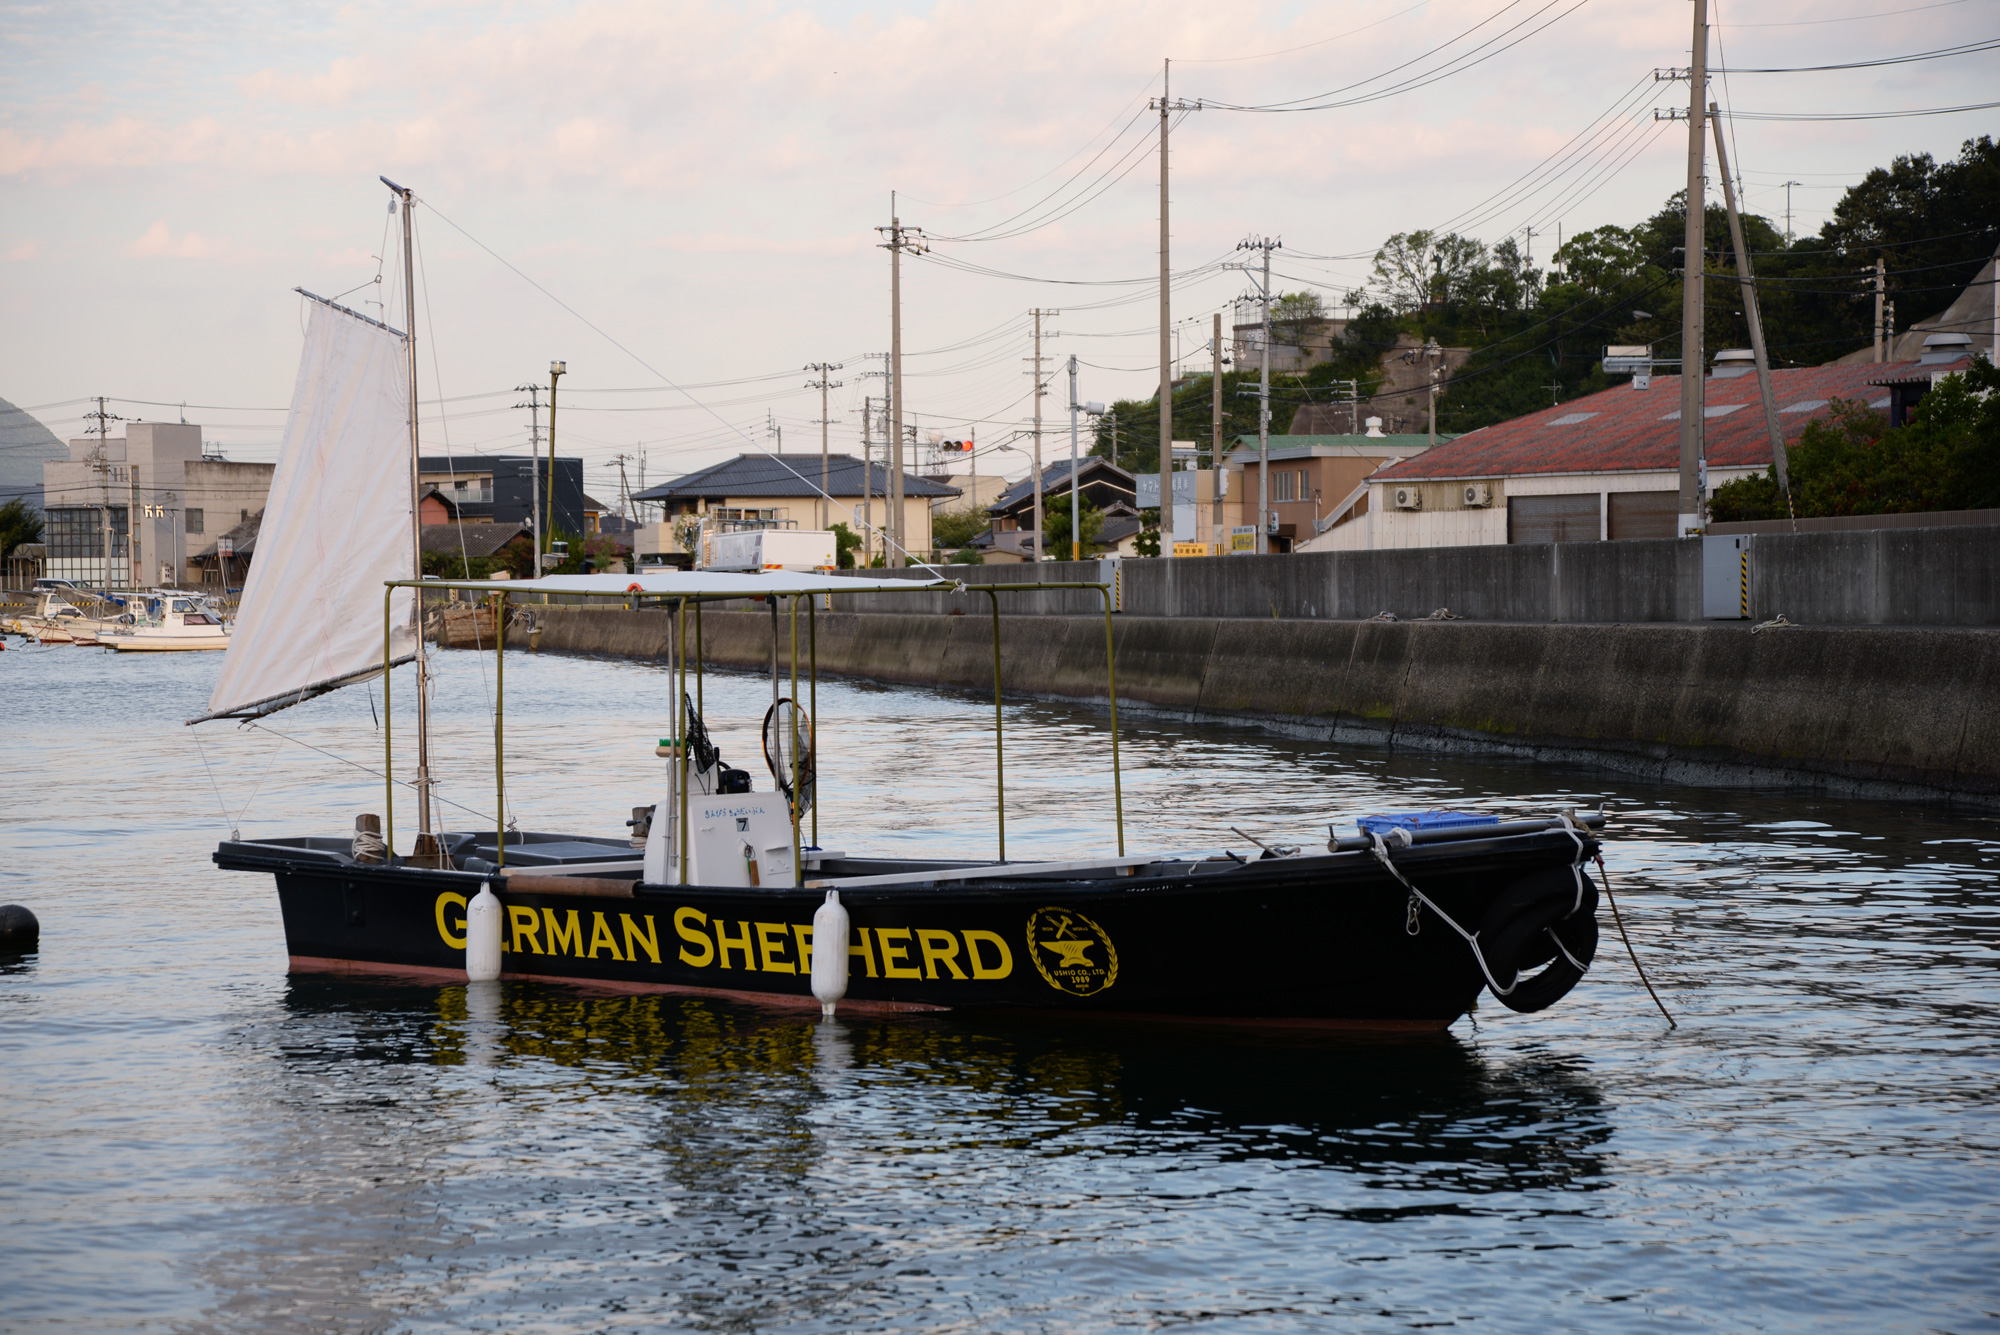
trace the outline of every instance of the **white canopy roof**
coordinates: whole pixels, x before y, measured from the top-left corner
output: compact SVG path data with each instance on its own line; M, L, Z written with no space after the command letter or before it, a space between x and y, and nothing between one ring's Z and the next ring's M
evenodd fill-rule
M780 570L752 573L672 570L627 574L558 575L529 580L425 580L425 586L527 594L676 596L722 598L801 594L933 590L952 587L956 582L942 577L889 578Z

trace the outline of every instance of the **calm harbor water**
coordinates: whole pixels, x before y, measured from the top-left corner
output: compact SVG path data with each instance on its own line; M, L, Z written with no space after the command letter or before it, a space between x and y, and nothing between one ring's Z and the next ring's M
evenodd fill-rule
M1355 1330L1967 1331L2000 1329L2000 819L1873 802L1651 786L1585 771L1396 755L1139 719L1124 730L1129 828L1138 847L1248 846L1230 830L1301 843L1366 810L1451 804L1536 812L1608 795L1618 818L1606 855L1637 948L1682 1027L1667 1031L1609 929L1594 973L1556 1010L1522 1017L1489 1002L1441 1039L1359 1042L946 1017L824 1024L706 999L603 996L552 986L416 987L289 976L271 884L208 863L219 836L338 832L381 803L381 687L352 689L250 728L180 726L205 701L219 655L131 656L13 644L0 658L9 761L0 773L0 901L30 904L45 924L39 955L0 962L0 1330L340 1332ZM855 851L992 848L990 700L822 682L822 843ZM512 655L506 681L511 810L523 827L612 832L649 791L669 688L646 666ZM1009 706L1009 845L1015 856L1102 852L1110 831L1107 722L1088 710ZM491 819L490 659L442 655L439 740L447 797ZM704 700L727 757L767 783L754 738L769 683L711 675Z

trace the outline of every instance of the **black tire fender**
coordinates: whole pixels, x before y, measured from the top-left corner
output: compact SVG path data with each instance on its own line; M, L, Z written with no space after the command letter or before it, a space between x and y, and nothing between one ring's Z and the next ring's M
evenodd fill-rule
M1535 872L1509 885L1490 905L1478 933L1478 947L1484 961L1491 989L1501 1002L1517 1012L1532 1013L1547 1009L1573 989L1593 960L1598 942L1597 885L1581 865ZM1541 972L1523 976L1537 967Z

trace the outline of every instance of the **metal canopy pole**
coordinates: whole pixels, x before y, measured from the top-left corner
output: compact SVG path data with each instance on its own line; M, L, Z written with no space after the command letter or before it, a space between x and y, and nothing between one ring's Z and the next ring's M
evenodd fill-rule
M790 806L795 879L795 886L804 886L800 831L800 804L802 800L802 767L799 746L797 695L798 619L797 614L800 595L794 594L791 599L791 651L789 657L792 711L788 711L792 746L791 751L792 787Z
M988 594L991 604L993 632L994 676L996 810L1000 861L1005 863L1004 792L1004 753L1001 681L1001 647L999 609L996 591L991 588L981 588Z
M393 616L391 604L395 588L393 584L385 587L384 604L383 669L384 695L382 728L384 736L385 758L384 769L385 791L385 841L384 866L391 866L394 862L393 816L394 808L393 752L391 706L392 656L391 652Z
M811 728L816 732L818 718L816 691L817 677L816 642L816 604L809 594L807 598L808 624L809 693L809 705L808 716ZM820 847L817 825L817 804L815 800L811 818L812 822L811 828L812 846L816 848Z
M681 885L688 884L690 818L689 813L689 718L687 713L686 674L686 618L687 598L678 599L675 617L675 657L678 668L675 711L680 723L678 739L679 789L679 836L676 849Z
M492 595L494 602L494 849L498 849L493 863L506 870L506 593Z

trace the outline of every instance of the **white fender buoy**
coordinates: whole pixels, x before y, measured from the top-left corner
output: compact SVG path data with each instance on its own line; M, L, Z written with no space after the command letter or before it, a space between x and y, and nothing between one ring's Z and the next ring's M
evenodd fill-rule
M811 991L821 1003L823 1016L832 1017L836 1002L845 996L848 980L850 921L848 912L841 903L837 890L829 890L822 905L815 912L813 923L813 945L811 971Z
M480 891L467 906L466 926L465 970L469 982L485 982L497 979L501 974L503 906L492 892L490 883L483 881Z

